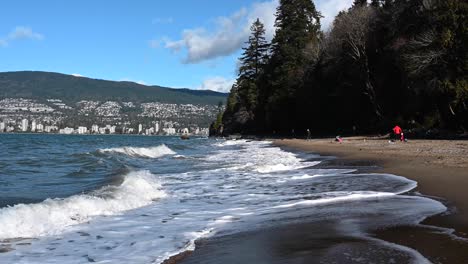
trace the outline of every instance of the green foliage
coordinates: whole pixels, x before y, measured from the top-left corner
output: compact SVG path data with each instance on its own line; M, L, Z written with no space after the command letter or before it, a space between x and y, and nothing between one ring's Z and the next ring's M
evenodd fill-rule
M367 1L355 0L351 8L338 14L330 31L324 34L320 30L320 16L311 0L281 0L277 11L276 34L272 42L269 61L252 74L253 64L247 59L251 53L247 47L241 59L242 64L239 77L230 94L224 119L225 131L288 134L293 128L297 133L310 128L314 133L341 133L352 132L356 127L358 133L375 132L386 132L397 123L406 128L429 129L434 128L465 132L468 128L468 2L460 0L372 0L368 6ZM245 120L245 111L254 108L253 122L225 122L229 120Z
M288 131L295 125L297 113L295 107L298 91L303 88L303 84L309 64L313 63L315 51L321 38L320 23L321 14L316 10L314 3L309 0L282 0L277 10L275 26L277 28L275 36L272 42L272 56L267 68L267 86L262 95L267 98L264 106L266 110L265 117L265 127L269 129Z
M222 119L223 113L219 112L221 113L218 113L216 120L213 126L213 127L215 130L219 130L222 124Z
M264 68L268 60L268 53L269 45L265 39L265 31L264 26L258 18L252 25L250 29L252 31L248 41L240 60L239 75L237 79L237 91L240 103L248 109L248 110L253 111L257 105L258 89L258 79Z
M258 18L250 27L251 34L247 42L242 55L239 60L240 64L238 78L232 88L228 98L226 110L223 116L223 121L227 126L227 133L241 132L234 127L242 127L244 131L250 130L248 126L254 119L258 104L259 90L259 78L264 72L264 68L268 61L268 55L269 45L265 39L265 31L264 26Z

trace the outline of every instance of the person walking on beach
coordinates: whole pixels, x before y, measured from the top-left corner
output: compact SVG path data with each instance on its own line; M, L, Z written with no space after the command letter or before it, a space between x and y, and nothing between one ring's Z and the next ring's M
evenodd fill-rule
M307 140L311 140L311 134L310 129L308 129L306 130L307 134Z

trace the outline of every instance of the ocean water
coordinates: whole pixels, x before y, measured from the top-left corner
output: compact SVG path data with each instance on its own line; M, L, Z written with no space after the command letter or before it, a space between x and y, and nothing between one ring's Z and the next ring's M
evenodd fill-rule
M447 208L439 202L408 193L417 186L416 182L395 175L366 173L347 168L320 168L321 159L318 155L293 153L273 146L271 142L238 140L234 141L197 138L184 141L176 137L35 135L5 135L0 135L0 254L0 263L160 263L172 255L194 248L194 240L203 237L233 234L249 230L304 221L321 223L330 222L338 223L333 231L343 236L365 239L392 255L396 252L417 263L429 262L414 250L382 241L370 236L370 231L387 226L417 224L429 216L444 212Z

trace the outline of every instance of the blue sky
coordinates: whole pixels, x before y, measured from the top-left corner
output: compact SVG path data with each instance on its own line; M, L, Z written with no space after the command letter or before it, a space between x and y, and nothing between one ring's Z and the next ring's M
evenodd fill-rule
M38 70L80 75L93 78L112 80L128 80L153 85L227 91L235 78L236 72L236 64L242 44L247 39L249 24L258 17L266 24L268 38L274 35L274 13L279 0L226 0L222 1L208 0L173 0L169 1L145 0L135 1L125 0L71 0L67 1L57 0L17 0L3 1L0 11L0 71ZM353 0L315 0L316 5L325 17L323 24L324 29L328 28L333 17L338 11L350 6Z

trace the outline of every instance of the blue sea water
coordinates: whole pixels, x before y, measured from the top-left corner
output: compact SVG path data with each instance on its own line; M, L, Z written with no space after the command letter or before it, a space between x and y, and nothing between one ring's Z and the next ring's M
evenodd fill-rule
M2 134L0 138L0 249L0 263L159 263L177 253L195 248L194 241L200 237L241 232L247 230L300 221L340 220L338 234L345 236L357 236L375 242L368 234L370 230L396 224L417 224L426 217L447 210L440 202L406 194L417 186L416 182L395 175L364 173L348 168L319 168L321 158L317 155L293 153L280 148L267 141L223 140L196 138L181 140L177 137L36 135L20 134ZM419 261L426 261L418 252L400 246L392 249ZM391 246L382 243L383 248Z

